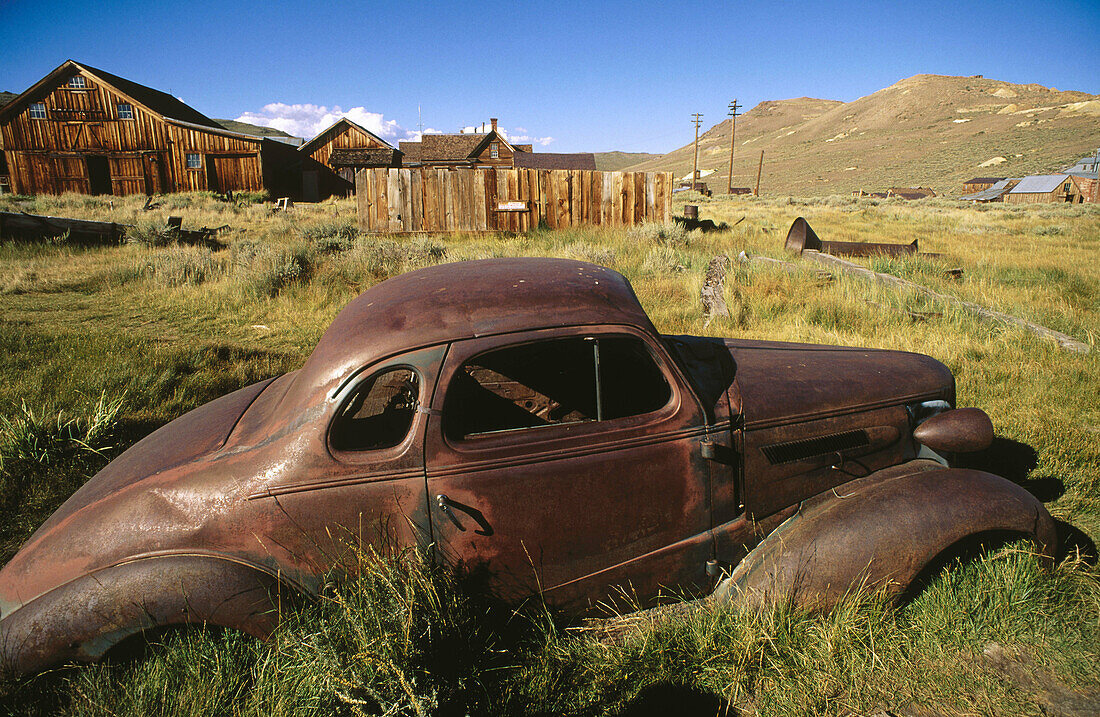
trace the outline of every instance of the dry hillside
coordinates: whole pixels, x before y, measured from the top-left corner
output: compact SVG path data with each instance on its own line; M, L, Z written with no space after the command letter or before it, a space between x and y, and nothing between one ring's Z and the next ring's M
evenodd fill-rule
M930 186L940 194L958 195L961 182L976 175L1015 176L1056 170L1100 148L1100 95L978 78L929 75L917 75L849 103L805 98L762 102L737 119L734 186L752 186L761 150L765 150L762 194L822 195L845 193L858 189L879 190L891 186ZM700 137L700 168L718 171L705 179L716 192L726 190L731 126L727 119ZM631 170L672 170L678 178L691 172L692 147L691 143L659 158L634 165Z

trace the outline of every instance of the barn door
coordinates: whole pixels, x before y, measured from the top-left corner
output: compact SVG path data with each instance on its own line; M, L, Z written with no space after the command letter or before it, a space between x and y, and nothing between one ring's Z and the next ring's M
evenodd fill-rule
M218 170L214 156L207 155L205 164L207 177L207 190L218 193L222 192Z
M143 160L144 184L144 192L149 195L163 193L165 184L163 172L163 163L159 154L145 154Z
M111 172L107 156L90 155L85 157L89 189L89 193L95 195L108 194L112 194L112 189Z

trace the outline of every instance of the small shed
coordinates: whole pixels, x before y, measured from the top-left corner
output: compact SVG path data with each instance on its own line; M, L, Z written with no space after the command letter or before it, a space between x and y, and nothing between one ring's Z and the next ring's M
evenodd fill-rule
M1005 194L1018 184L1021 179L1001 179L988 188L959 197L960 200L978 203L1003 202Z
M964 182L962 186L962 190L964 194L970 194L980 192L984 190L992 188L996 184L1003 181L1006 178L998 177L975 177Z
M1025 177L1004 196L1004 202L1009 203L1074 203L1083 201L1083 195L1075 177L1065 174L1053 174L1051 175L1036 175Z
M347 165L338 167L331 164L332 154L346 150L370 150L377 149L388 151L391 157L397 149L380 137L354 122L346 117L342 117L334 123L298 148L302 161L302 196L305 201L316 201L335 195L354 194L354 180L353 173L345 175L341 172ZM343 160L347 160L350 155L342 154ZM377 166L391 166L387 163Z

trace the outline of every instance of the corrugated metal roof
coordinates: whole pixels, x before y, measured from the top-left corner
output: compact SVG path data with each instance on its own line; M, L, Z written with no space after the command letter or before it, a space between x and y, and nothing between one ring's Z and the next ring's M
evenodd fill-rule
M1056 174L1054 175L1037 175L1025 177L1009 192L1014 194L1027 193L1049 193L1055 190L1068 179L1068 175L1064 174Z

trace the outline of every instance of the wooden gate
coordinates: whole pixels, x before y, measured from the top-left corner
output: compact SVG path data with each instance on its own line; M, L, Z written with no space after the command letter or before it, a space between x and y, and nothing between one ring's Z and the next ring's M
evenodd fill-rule
M362 231L385 232L525 231L541 226L560 228L589 225L628 226L645 222L669 222L672 184L672 173L608 172L581 170L560 170L468 168L454 170L431 168L400 169L362 169L355 174L359 226Z

